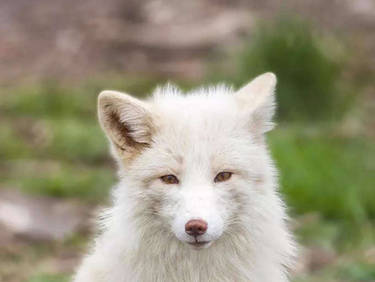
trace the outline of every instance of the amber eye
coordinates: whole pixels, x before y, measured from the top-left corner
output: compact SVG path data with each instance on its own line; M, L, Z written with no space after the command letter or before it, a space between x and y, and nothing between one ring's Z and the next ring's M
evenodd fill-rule
M223 171L225 172L221 172L217 174L214 180L214 182L222 182L226 181L230 179L232 175L232 172L227 172Z
M178 184L179 182L178 178L176 176L172 175L165 175L159 178L165 183L168 184Z

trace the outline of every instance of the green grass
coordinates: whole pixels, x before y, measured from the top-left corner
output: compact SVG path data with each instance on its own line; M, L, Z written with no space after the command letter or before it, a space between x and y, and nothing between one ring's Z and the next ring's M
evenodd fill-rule
M94 116L91 120L72 118L46 119L40 118L23 118L7 119L5 123L0 123L0 132L4 138L0 145L0 150L2 157L7 159L32 158L44 159L52 156L60 160L65 160L96 163L108 160L107 142Z
M109 189L114 182L114 178L111 172L107 169L103 169L76 166L69 165L62 163L61 168L54 172L41 172L35 175L25 175L14 181L10 180L8 183L11 187L14 186L18 187L27 192L37 194L41 194L58 197L67 197L78 198L95 201L104 200Z
M310 130L302 127L293 128L287 127L275 131L270 136L271 146L278 165L281 170L281 181L284 193L295 212L300 214L319 211L326 219L339 220L346 220L357 223L361 223L367 219L375 219L375 176L375 143L360 137L349 137L339 136L331 129Z
M66 86L54 81L49 80L31 85L21 86L16 88L6 89L1 89L0 108L4 115L13 117L28 116L43 118L60 118L64 117L90 120L95 117L96 111L96 98L101 91L107 89L113 89L127 91L133 95L144 96L148 95L151 89L159 83L163 83L163 80L139 77L135 78L131 77L123 78L115 76L107 79L99 79L87 81L78 85L72 85Z
M45 274L39 274L29 279L28 282L66 282L70 281L69 277L64 275Z
M292 280L295 282L309 282L332 281L344 281L353 282L366 281L370 282L375 280L375 275L374 266L367 262L354 261L349 258L344 258L347 260L344 262L338 262L332 266L324 268L309 275L302 275Z
M281 190L290 208L291 213L296 216L307 215L315 215L318 219L303 226L299 230L300 237L307 242L325 245L333 245L340 248L350 248L359 244L371 244L375 239L372 227L375 221L375 143L371 140L356 136L341 136L331 126L317 125L313 127L303 126L290 126L282 126L270 134L269 139L272 152L280 171Z

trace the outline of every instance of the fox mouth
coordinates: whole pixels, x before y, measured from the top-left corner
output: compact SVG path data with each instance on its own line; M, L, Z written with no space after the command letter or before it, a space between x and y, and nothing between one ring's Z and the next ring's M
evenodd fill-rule
M195 247L195 248L199 248L208 247L210 245L211 241L196 241L194 242L188 242L188 244Z

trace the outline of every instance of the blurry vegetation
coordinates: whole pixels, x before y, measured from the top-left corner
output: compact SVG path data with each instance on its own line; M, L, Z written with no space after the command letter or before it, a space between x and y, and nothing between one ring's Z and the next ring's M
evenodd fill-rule
M28 282L66 282L70 281L70 278L62 275L41 274L40 274L38 275L33 277L28 280Z
M11 89L2 89L0 95L0 111L1 115L0 126L0 185L6 187L17 187L29 192L62 197L77 197L96 202L103 199L114 182L114 172L107 169L111 162L106 139L99 126L96 115L96 103L98 93L105 89L112 89L121 90L144 97L159 80L154 79L137 78L125 80L115 77L106 80L100 79L85 82L81 85L66 87L55 81L49 81L34 85L22 86Z
M351 88L342 78L342 71L345 66L345 58L343 54L343 47L334 39L319 33L308 23L298 18L290 16L283 16L272 22L262 23L258 27L245 42L242 48L234 58L235 64L233 73L228 76L228 63L221 67L222 73L215 72L214 78L220 80L224 79L231 82L238 87L248 82L251 78L268 71L274 72L278 78L277 92L278 106L278 117L283 120L323 120L341 116L352 99L349 100Z
M281 177L282 186L290 204L297 213L301 214L319 210L327 219L344 220L360 223L369 218L375 219L375 180L374 176L375 170L375 163L371 161L375 158L375 144L370 140L366 140L359 137L352 137L336 136L331 128L317 130L312 128L305 129L297 128L282 128L272 133L270 138L272 151L282 172Z
M315 241L324 242L323 237L337 247L351 247L356 244L370 242L360 242L365 239L375 240L375 234L371 228L368 230L364 228L367 224L373 224L375 219L375 161L375 144L372 140L368 140L358 137L339 136L333 126L323 127L313 126L282 126L270 134L269 139L273 155L280 170L281 187L292 213L297 215L314 214L320 217L318 224L300 230L303 238ZM322 220L326 223L322 226Z

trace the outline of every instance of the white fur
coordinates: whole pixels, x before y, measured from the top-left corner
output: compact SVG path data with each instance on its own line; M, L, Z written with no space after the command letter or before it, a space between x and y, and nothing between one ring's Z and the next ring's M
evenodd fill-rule
M266 282L288 281L288 271L293 265L295 246L293 239L287 228L287 216L277 188L276 170L270 157L263 136L264 132L269 131L274 110L274 91L276 80L274 74L268 73L257 78L236 93L232 90L223 86L197 90L184 95L176 88L169 85L156 90L152 98L143 102L117 92L105 91L99 96L99 116L101 123L111 142L112 149L120 168L120 181L113 191L113 205L102 217L103 231L96 240L92 251L84 260L75 277L75 282L174 281L196 282L201 281L239 281ZM211 241L206 247L198 248L187 244L195 239L185 233L185 223L191 219L203 219L209 224L206 234L199 236L199 241ZM215 175L222 171L233 172L232 178L224 182L214 182ZM164 184L159 177L169 174L177 175L179 184ZM118 118L113 121L110 112L116 113ZM119 127L116 122L126 124L126 128ZM128 133L128 142L123 137L124 131Z

